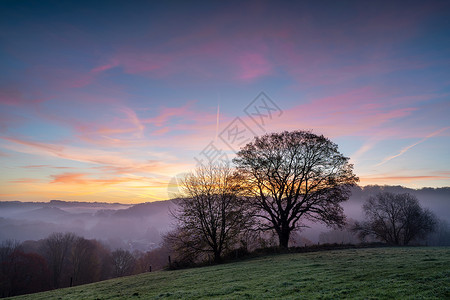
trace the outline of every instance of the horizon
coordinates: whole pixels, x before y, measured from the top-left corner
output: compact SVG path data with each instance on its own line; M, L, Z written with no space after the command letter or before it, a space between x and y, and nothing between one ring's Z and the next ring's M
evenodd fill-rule
M363 3L284 3L252 1L244 2L208 3L175 1L166 3L105 1L1 1L0 6L0 80L0 201L48 202L55 198L62 201L134 204L168 200L177 190L180 176L211 158L231 160L235 152L254 136L280 131L307 130L330 139L351 162L362 186L378 185L401 186L414 189L450 187L450 121L450 41L448 16L450 7L449 1ZM245 133L237 139L237 132Z
M155 200L151 201L130 203L118 202L111 202L89 201L84 201L74 200L66 199L68 200L54 199L38 201L14 200L4 200L0 201L0 203L10 202L33 203L50 203L54 201L56 202L73 203L80 203L97 204L120 205L132 206L134 205L151 203L169 201L181 199L181 195L180 197L164 199L162 200ZM410 188L405 186L397 185L378 185L366 185L365 186L357 185L353 188L357 187L363 190L367 188L380 188L384 189L389 188L396 188L409 189L415 191L421 191L430 189L434 190L445 189L450 189L450 186L436 187L430 187Z

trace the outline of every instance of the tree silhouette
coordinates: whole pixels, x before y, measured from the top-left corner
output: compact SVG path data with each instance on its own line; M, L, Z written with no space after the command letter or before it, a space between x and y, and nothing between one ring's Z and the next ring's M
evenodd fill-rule
M11 276L13 272L14 259L15 257L14 253L20 250L20 245L17 241L13 240L4 240L0 245L0 297L5 297L12 296L12 282Z
M59 288L63 269L67 261L67 258L72 244L76 237L73 233L54 233L47 237L44 241L44 248L48 261L49 266L52 273L53 283L54 288Z
M243 197L242 178L233 172L230 167L221 165L201 166L187 176L183 183L184 198L178 202L179 210L172 214L178 221L178 228L166 237L178 253L195 256L200 253L212 253L215 262L219 262L224 251L231 248L235 243L237 238L249 225L251 217Z
M348 158L339 153L338 146L323 136L319 136L305 131L286 132L268 134L256 138L241 149L234 160L240 174L244 176L248 185L248 191L251 198L250 205L259 211L257 216L264 220L261 229L266 230L275 230L278 236L280 247L287 248L291 232L301 227L301 220L305 218L315 221L321 221L327 224L340 226L344 224L345 218L340 203L348 199L351 187L359 180L352 172L353 166L348 163Z
M98 256L96 252L96 248L94 243L82 237L76 237L71 248L70 257L71 266L72 270L72 275L73 285L76 285L93 282L98 280L100 269Z
M114 277L120 277L130 275L133 273L136 261L134 257L129 251L121 249L119 249L112 252L112 259L113 265Z
M354 227L354 231L358 232L360 237L363 239L368 236L372 236L380 240L389 244L400 245L406 245L417 238L422 238L427 234L433 231L437 223L436 217L428 210L421 207L416 197L408 193L396 194L387 192L383 192L369 198L363 207L366 216L368 221L361 223L357 222Z
M33 293L49 289L50 285L50 276L46 261L43 257L35 253L25 253L19 250L15 250L11 255L11 259L8 277L10 284L9 296Z

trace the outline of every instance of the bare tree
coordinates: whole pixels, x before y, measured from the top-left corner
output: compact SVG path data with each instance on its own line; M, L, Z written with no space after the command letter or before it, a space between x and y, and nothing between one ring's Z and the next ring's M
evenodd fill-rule
M427 236L426 241L425 241L427 245L434 246L450 246L450 226L448 222L444 220L440 219L437 219L436 227L435 227L434 231Z
M112 252L112 257L114 277L120 277L130 275L132 274L135 266L136 260L132 254L128 251L121 249L119 249Z
M142 273L150 271L154 271L163 269L167 264L168 261L169 249L163 246L153 249L142 254L138 259L136 263L136 269L137 273Z
M20 249L20 244L18 241L9 239L4 241L0 244L0 267L2 271L5 266L7 261L11 258L11 254L15 251L16 251Z
M53 279L53 284L54 288L59 288L63 269L66 263L67 259L72 243L76 238L75 234L71 233L54 233L47 237L44 241L44 248L48 261L49 266L52 273Z
M0 290L2 290L2 294L6 294L8 296L12 296L37 292L49 289L50 285L50 276L46 261L43 257L35 253L25 253L19 250L16 250L10 255L11 257L9 264L9 272L7 275L8 286L9 290L4 291L3 286Z
M15 260L16 256L14 254L20 250L20 245L18 241L12 240L4 240L0 245L0 297L5 297L12 296L13 285L12 282L13 265L15 264Z
M251 215L243 197L242 178L233 172L230 167L221 165L201 166L187 176L183 183L184 197L178 203L178 211L172 214L178 221L178 228L165 238L171 239L177 251L185 255L196 257L200 253L206 254L210 253L214 258L214 262L219 262L224 251L233 248L240 233L244 231L250 223Z
M353 165L348 163L348 158L339 153L338 146L323 136L319 136L305 131L286 132L268 134L256 138L241 149L234 160L239 172L245 177L248 184L248 190L252 199L251 204L258 212L257 216L264 220L261 229L266 230L274 230L278 235L280 247L287 248L291 232L301 227L301 221L305 218L314 221L320 221L331 226L335 225L340 226L345 223L345 217L340 203L347 200L350 194L350 188L359 180L353 173Z
M76 237L71 248L70 259L72 269L72 273L73 285L75 285L93 282L98 280L100 268L99 265L99 260L96 254L95 244L88 240L82 237Z
M91 243L94 247L95 255L98 260L98 275L99 280L103 280L110 279L112 275L112 267L113 269L112 262L111 251L100 242L96 240L90 240Z
M358 232L361 239L363 239L368 236L372 236L380 240L389 244L400 245L406 245L415 239L422 238L427 234L433 231L437 224L436 217L428 210L421 207L416 197L408 193L396 194L387 192L383 192L369 198L363 207L366 216L368 221L361 223L357 222L354 227L354 231Z

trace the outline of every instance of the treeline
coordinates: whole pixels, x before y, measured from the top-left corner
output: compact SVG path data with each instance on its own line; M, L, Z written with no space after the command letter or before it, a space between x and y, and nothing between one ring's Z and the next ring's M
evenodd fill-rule
M199 263L213 263L213 257L207 254L201 257L197 255L189 256L193 253L184 253L173 247L168 238L170 234L166 235L165 240L159 247L146 252L117 249L112 250L101 241L94 239L87 239L72 233L58 233L51 234L47 238L35 241L30 240L20 243L13 240L2 241L0 245L0 297L8 297L91 283L114 278L161 270L168 268L173 269L192 266ZM246 236L247 240L237 247L223 253L224 260L240 258L254 254L269 253L275 249L277 244L276 237L269 232ZM291 241L291 246L312 245L311 241L302 238L297 234L293 234Z
M6 297L13 296L90 283L117 277L132 275L161 269L168 264L168 250L163 247L146 252L134 251L133 253L122 249L111 250L97 240L89 240L71 233L54 233L46 238L38 241L27 241L20 243L10 240L3 241L0 246L0 297Z

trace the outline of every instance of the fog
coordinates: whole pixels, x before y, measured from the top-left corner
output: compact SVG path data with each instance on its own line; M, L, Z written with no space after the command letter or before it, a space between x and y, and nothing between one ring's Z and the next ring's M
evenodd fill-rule
M159 246L161 242L161 235L168 231L175 222L168 211L175 208L174 201L163 201L131 205L119 204L76 202L69 202L54 200L47 203L31 202L0 202L0 240L13 239L19 241L44 239L53 232L71 232L89 239L98 239L113 249L120 248L131 250L147 251ZM362 212L362 205L368 197L382 191L386 191L398 193L408 192L417 196L422 206L434 212L439 219L450 222L450 188L440 188L436 189L428 188L417 190L394 186L368 186L363 188L355 187L349 200L343 203L344 211L349 220L361 220L365 217ZM330 240L330 234L326 235L331 229L322 224L305 221L304 225L309 226L294 236L299 245L306 242L314 243ZM331 233L336 241L353 241L347 232L336 232Z
M342 204L348 222L355 220L364 220L364 214L362 210L363 203L372 195L376 195L380 192L405 193L409 193L415 195L418 199L422 207L430 209L437 217L439 219L446 222L450 222L450 188L435 188L411 189L399 186L368 186L364 187L357 187L353 188L351 198ZM305 222L311 228L306 228L298 234L314 243L319 242L320 234L323 233L332 231L332 229L322 224L319 223ZM333 234L341 236L345 235L348 233L334 231ZM347 238L351 242L356 242L356 237L351 238L347 237L346 239L344 236L344 242ZM338 237L336 241L341 240Z
M87 203L56 201L51 201L47 203L0 202L0 240L13 239L18 241L33 240L38 240L46 237L53 232L71 232L89 239L96 239L102 241L113 249L118 248L133 250L149 250L158 246L161 240L161 235L168 231L173 221L169 215L169 208L173 205L173 201L164 201L132 205L97 203Z

